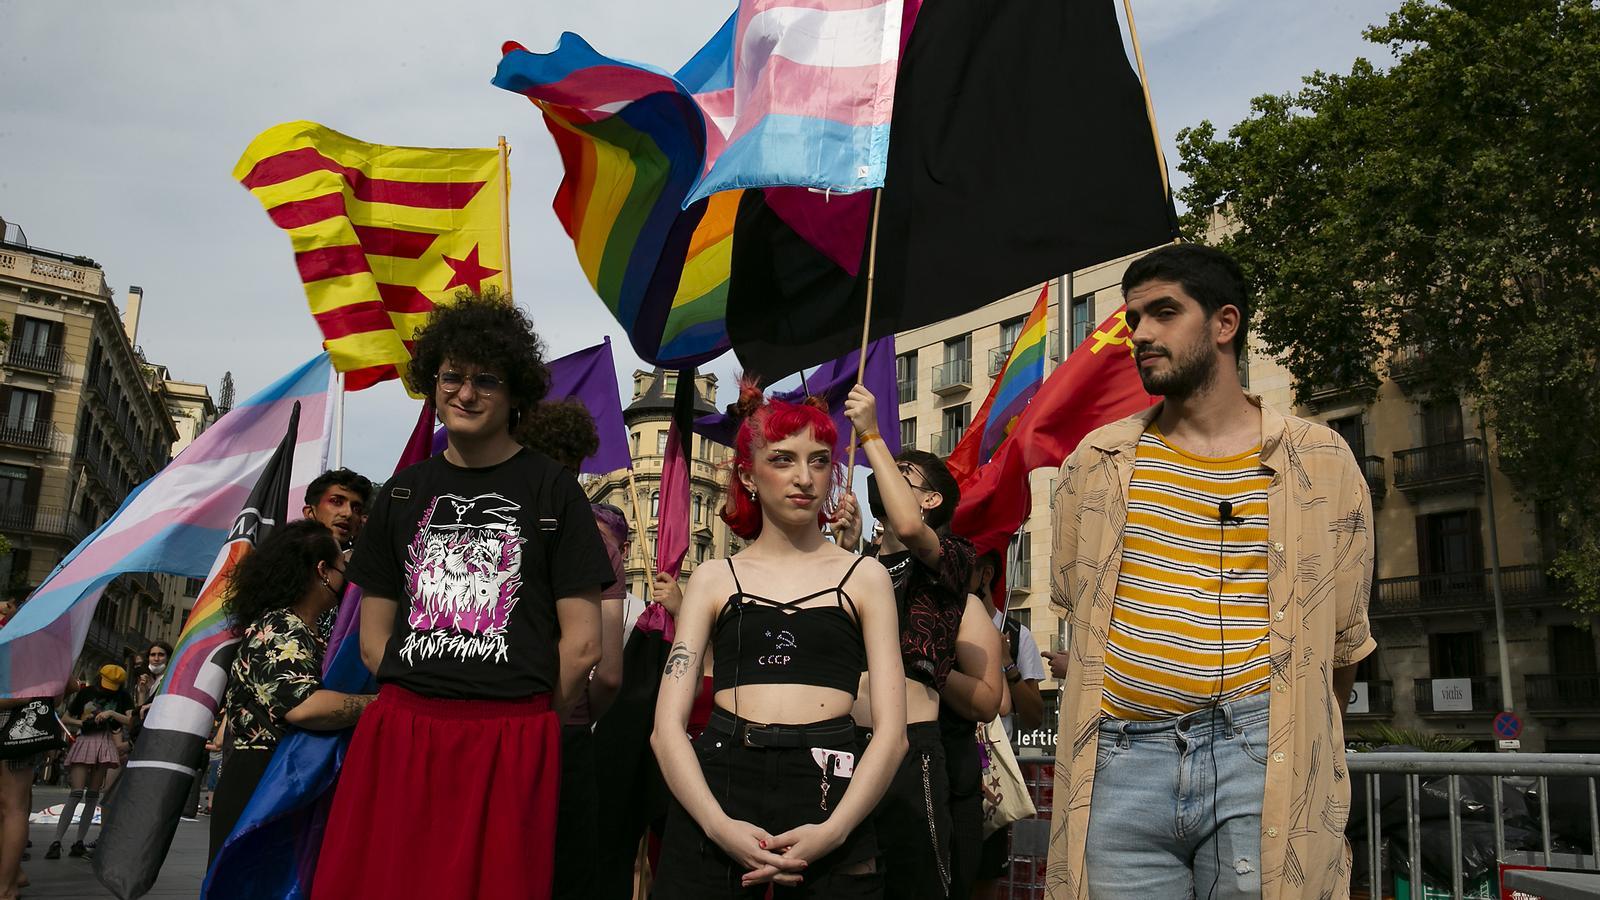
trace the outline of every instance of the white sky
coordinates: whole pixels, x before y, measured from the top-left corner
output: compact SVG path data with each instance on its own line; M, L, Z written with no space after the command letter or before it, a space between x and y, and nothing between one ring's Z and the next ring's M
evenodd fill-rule
M553 146L531 103L489 85L503 40L513 39L536 51L549 49L564 29L581 34L603 52L675 69L724 21L736 0L589 0L585 2L459 0L449 3L282 0L271 3L80 0L0 0L0 217L21 225L34 245L91 257L101 263L121 305L131 284L146 291L139 341L150 360L168 365L175 377L217 386L225 369L233 371L240 400L319 351L320 337L310 317L285 234L270 223L256 200L229 176L250 138L282 120L310 119L370 142L427 146L490 146L504 133L513 145L512 255L517 301L531 313L554 358L612 336L624 392L637 361L620 329L592 293L549 206L561 173ZM1247 114L1252 96L1292 90L1314 69L1346 71L1357 55L1382 56L1359 32L1385 16L1396 0L1135 0L1134 9L1169 165L1175 168L1174 135L1206 118L1224 131ZM392 382L349 396L345 463L376 478L387 478L414 420L416 405ZM727 384L736 367L731 354L709 365Z

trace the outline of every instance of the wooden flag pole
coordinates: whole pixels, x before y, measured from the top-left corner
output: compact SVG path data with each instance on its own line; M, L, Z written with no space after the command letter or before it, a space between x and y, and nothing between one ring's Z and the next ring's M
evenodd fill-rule
M502 248L502 262L506 294L512 294L512 276L511 253L509 243L509 183L510 177L508 164L510 148L505 136L500 135L498 141L501 175L501 209L500 228Z
M865 309L858 365L857 384L861 384L864 380L873 303L875 276L875 264L882 190L880 187L875 191L870 238ZM852 435L847 454L846 478L853 481L853 466L860 438L852 427Z
M651 558L646 543L647 531L637 488L636 478L631 466L628 473L628 486L635 519L635 526L638 533L634 542L647 573L646 594L650 593L654 575Z
M1131 0L1123 0L1126 18L1150 125L1161 174L1164 193L1170 194L1170 187L1166 163L1154 111L1152 98L1143 60L1141 47L1134 20Z
M335 414L332 460L332 468L337 469L343 467L342 460L344 445L345 397L345 373L336 371L334 388L335 396L334 414Z

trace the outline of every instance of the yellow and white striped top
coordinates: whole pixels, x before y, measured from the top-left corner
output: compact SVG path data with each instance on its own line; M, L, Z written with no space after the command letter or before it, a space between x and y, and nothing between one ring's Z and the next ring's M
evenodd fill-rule
M1269 689L1268 540L1267 495L1271 474L1261 465L1259 448L1221 460L1192 455L1170 444L1152 424L1139 441L1129 495L1121 565L1106 652L1102 712L1122 720L1153 720L1194 712L1217 700L1230 701ZM1222 500L1232 504L1232 519L1225 526L1218 511Z

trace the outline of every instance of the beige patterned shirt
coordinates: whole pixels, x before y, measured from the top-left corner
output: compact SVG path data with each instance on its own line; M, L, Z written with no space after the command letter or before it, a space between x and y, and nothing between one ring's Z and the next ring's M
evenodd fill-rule
M1261 462L1272 474L1268 490L1268 571L1270 680L1268 765L1263 803L1260 865L1264 900L1348 897L1350 860L1344 833L1351 799L1340 707L1332 686L1333 669L1353 665L1376 648L1367 621L1373 558L1372 510L1368 486L1347 445L1331 429L1261 407ZM1053 502L1052 599L1068 622L1068 669L1063 683L1047 888L1050 900L1085 900L1084 856L1094 778L1107 637L1121 565L1121 543L1137 442L1161 410L1161 405L1091 433L1061 467Z

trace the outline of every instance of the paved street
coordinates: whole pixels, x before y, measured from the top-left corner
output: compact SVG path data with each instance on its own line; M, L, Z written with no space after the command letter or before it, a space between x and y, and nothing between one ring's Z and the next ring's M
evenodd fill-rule
M30 827L32 861L24 863L24 870L33 883L22 894L27 898L73 898L77 900L114 897L95 878L90 860L69 858L64 853L71 843L72 831L64 843L63 858L55 861L44 860L43 856L53 837L55 825L34 825ZM173 845L158 879L146 897L155 898L197 898L204 875L208 841L208 820L202 816L198 822L180 822ZM65 800L65 789L41 787L35 789L32 807L36 811ZM97 837L99 829L95 827L88 833L91 841Z

